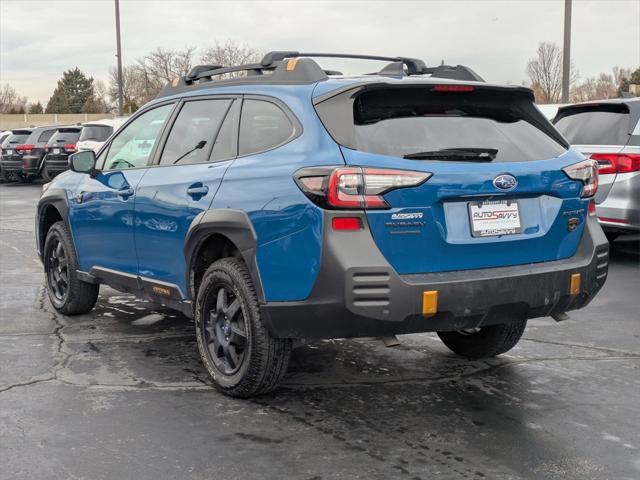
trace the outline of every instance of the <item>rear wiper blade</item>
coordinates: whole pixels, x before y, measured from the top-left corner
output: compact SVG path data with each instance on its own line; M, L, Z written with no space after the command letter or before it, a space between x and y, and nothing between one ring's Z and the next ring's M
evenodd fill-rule
M498 149L484 148L448 148L450 149L445 149L430 151L418 152L405 155L403 158L408 159L448 160L458 161L463 160L485 162L490 162L494 160L498 152Z

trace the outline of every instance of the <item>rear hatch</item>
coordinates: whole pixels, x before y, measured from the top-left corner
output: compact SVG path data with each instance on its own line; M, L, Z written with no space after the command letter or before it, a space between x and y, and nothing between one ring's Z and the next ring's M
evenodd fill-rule
M31 130L15 130L3 146L2 156L2 160L8 162L21 162L22 156L26 150L24 147L28 138L31 134Z
M606 198L618 174L630 173L634 171L631 166L640 166L640 161L630 162L626 158L626 146L629 141L632 131L638 120L632 117L629 107L623 103L608 103L604 102L572 105L560 108L554 120L555 126L571 144L573 148L581 152L586 156L598 161L599 167L599 188L595 199L597 204L603 202ZM638 151L630 152L637 157Z
M82 127L66 127L60 129L50 138L46 147L47 154L45 161L48 168L53 167L59 169L66 169L68 166L68 158L70 154L74 153L77 149L76 145L80 136Z
M340 144L346 165L362 167L366 184L367 172L382 168L431 173L430 178L416 186L392 189L383 195L386 208L367 207L367 218L375 243L389 262L400 275L494 267L549 261L569 257L575 253L583 232L589 200L581 197L583 183L570 178L561 168L583 161L583 156L568 149L568 144L534 106L532 95L528 89L477 85L436 85L424 84L407 86L383 85L363 87L323 99L316 106L319 116L333 137Z

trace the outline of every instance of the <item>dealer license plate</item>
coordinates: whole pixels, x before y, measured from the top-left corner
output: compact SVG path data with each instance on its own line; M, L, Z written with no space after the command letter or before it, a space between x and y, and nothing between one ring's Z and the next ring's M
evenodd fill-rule
M522 232L521 220L517 200L501 200L498 201L472 202L468 204L472 235L475 237L480 237L517 234Z

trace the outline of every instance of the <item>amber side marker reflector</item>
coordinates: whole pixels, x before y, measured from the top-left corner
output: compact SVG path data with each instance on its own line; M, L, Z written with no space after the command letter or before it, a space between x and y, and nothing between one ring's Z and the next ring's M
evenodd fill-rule
M180 81L180 78L174 78L172 82L172 86L173 88L177 87Z
M438 292L439 291L435 290L433 291L424 291L423 296L422 315L427 316L431 316L437 314Z
M581 275L580 273L576 273L571 275L570 280L570 293L571 295L575 295L579 293L580 292L581 282Z
M298 61L298 59L296 58L292 58L287 61L286 71L293 71L295 68Z

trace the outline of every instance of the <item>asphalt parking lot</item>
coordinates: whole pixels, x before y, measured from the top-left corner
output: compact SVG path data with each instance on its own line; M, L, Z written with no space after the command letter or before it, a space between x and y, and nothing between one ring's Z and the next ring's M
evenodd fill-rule
M403 336L399 347L387 348L373 340L315 342L296 348L283 387L270 396L248 401L229 399L212 388L198 358L192 322L181 315L103 287L97 307L91 314L70 318L56 314L47 300L41 266L35 254L33 217L40 185L0 185L0 473L1 479L158 479L163 478L264 479L434 479L640 479L640 274L637 239L621 239L614 244L608 282L593 304L559 325L550 319L532 320L521 343L508 354L489 361L468 361L451 355L434 334Z

